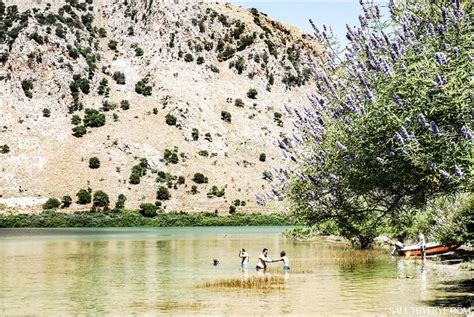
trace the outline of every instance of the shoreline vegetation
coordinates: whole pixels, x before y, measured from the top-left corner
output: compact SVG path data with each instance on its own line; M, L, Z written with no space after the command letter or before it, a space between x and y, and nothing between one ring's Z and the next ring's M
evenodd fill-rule
M64 213L51 210L48 210L38 214L20 213L0 214L0 228L56 228L79 227L169 227L202 226L281 226L292 225L291 221L284 217L278 214L269 214L267 215L255 213L251 214L244 214L236 213L229 215L221 216L214 213L204 212L196 213L176 212L160 213L153 217L146 217L142 215L137 211L126 210L101 212L86 212Z

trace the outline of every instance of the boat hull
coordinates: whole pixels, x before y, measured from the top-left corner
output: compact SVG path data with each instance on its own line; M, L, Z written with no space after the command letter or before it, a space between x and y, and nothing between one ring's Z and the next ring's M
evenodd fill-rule
M456 244L442 245L438 244L436 245L426 246L425 253L427 255L433 255L445 253L447 252L456 250L460 246ZM409 247L403 248L398 250L398 254L402 256L420 256L422 255L421 248L418 246L415 247L411 246L413 247Z

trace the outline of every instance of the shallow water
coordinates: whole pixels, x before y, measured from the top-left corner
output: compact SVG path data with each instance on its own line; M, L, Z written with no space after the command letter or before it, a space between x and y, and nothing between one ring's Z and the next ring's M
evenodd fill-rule
M118 315L158 315L244 315L252 316L273 315L347 316L396 316L404 315L463 316L468 310L449 300L461 290L446 287L473 278L469 273L442 267L428 261L423 266L420 261L392 258L383 252L376 252L371 262L351 266L350 253L342 245L323 240L312 242L296 242L284 239L281 234L283 227L215 227L211 228L93 229L0 229L0 315L75 315L79 314ZM251 255L248 276L256 275L254 268L259 253L264 247L268 248L270 256L277 256L282 249L288 253L293 272L288 275L285 288L281 290L228 289L202 287L206 282L226 278L241 278L238 254L239 248L246 248ZM271 275L283 275L281 262L272 264ZM213 257L219 259L221 264L216 268L211 265Z

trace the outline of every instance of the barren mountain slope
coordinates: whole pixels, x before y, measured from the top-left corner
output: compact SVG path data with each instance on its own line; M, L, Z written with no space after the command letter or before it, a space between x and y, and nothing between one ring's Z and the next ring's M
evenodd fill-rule
M159 187L167 187L171 198L158 197L166 210L227 212L233 203L239 211L269 211L272 206L263 209L255 204L255 193L269 190L264 174L270 178L272 170L281 166L281 154L275 142L278 137L291 136L292 127L284 109L284 103L304 105L310 88L308 81L310 74L303 62L304 56L317 57L319 48L310 37L293 28L271 20L261 13L226 4L164 4L151 0L125 0L71 1L51 1L52 7L39 2L9 1L6 5L17 4L19 9L9 6L1 10L3 22L1 54L0 155L0 202L4 210L15 209L40 210L45 198L69 195L75 200L79 189L102 190L109 194L112 208L118 195L123 193L127 198L126 207L135 208L144 202L156 202ZM89 168L90 157L97 157L100 161L100 168ZM85 209L91 206L74 203L69 210ZM195 173L202 173L206 178L193 180ZM245 201L245 206L234 204L235 200Z

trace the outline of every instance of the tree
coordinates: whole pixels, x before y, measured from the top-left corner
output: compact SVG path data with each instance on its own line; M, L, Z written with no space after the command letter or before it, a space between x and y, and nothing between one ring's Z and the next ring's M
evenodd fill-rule
M81 137L87 133L87 128L82 125L77 125L79 126L75 126L72 130L73 132L73 136L77 137Z
M232 116L231 113L230 113L226 111L222 111L221 114L221 119L226 122L230 123L231 121Z
M251 99L256 99L256 98L258 94L257 90L253 88L251 88L247 93L247 97Z
M5 144L1 146L0 149L0 153L2 154L6 154L10 152L10 147L6 144Z
M171 126L176 125L177 120L175 116L169 113L169 114L166 115L165 119L167 124Z
M82 205L91 203L92 199L91 192L90 190L82 189L80 189L76 195L78 199L77 202L78 204L82 204Z
M193 128L192 131L191 135L193 140L196 141L199 139L199 130L197 128Z
M51 114L51 112L48 108L44 108L43 111L43 117L49 118Z
M266 154L265 153L261 153L259 157L259 161L261 162L265 162L266 160Z
M67 195L63 196L61 202L62 204L62 208L66 208L70 207L71 203L72 205L72 200L71 196Z
M135 90L138 94L142 94L144 96L151 96L152 92L152 86L148 85L148 79L143 79L139 81L138 81L135 86Z
M42 206L43 210L56 209L60 207L61 203L58 199L54 198L49 198Z
M94 169L98 169L100 166L100 162L99 158L95 157L91 157L89 160L89 168Z
M144 55L144 51L143 48L139 47L136 47L135 50L135 54L137 57L142 56Z
M188 62L192 62L194 59L193 55L189 53L187 53L184 58L185 61Z
M126 83L125 74L123 72L115 71L113 75L113 79L115 80L117 84L121 85L125 85Z
M307 113L289 108L300 128L299 135L281 140L278 146L287 152L287 157L293 161L293 168L281 169L283 175L288 181L272 193L279 200L286 191L291 213L305 224L334 223L342 235L350 239L363 248L370 247L375 236L386 226L396 228L401 220L423 210L429 201L439 196L455 195L472 190L473 160L472 143L473 139L469 79L472 62L470 58L471 34L467 12L472 12L472 3L468 1L438 1L436 5L427 0L417 1L392 1L389 6L391 14L390 23L383 23L378 6L363 5L364 13L360 18L361 24L357 31L348 26L347 37L349 41L343 61L338 61L341 55L329 43L332 37L325 31L316 31L319 40L329 45L324 57L315 66L316 93L310 99L312 104ZM390 31L385 28L381 25L390 25Z
M119 194L117 200L115 204L115 209L124 209L125 207L125 203L127 199L125 195L123 194Z
M193 181L198 184L208 183L208 179L204 174L200 173L195 173L193 177Z
M166 200L170 199L171 196L169 192L168 188L164 187L165 186L161 186L158 188L157 195L157 199L160 200Z
M110 202L108 195L103 191L101 190L97 190L99 191L95 191L93 195L93 209L97 211L101 210L99 209L102 208L103 208L104 211L108 210L108 209Z
M155 217L157 214L157 206L154 205L156 204L148 203L143 203L140 205L140 209L139 211L142 216L147 217Z
M86 108L88 109L85 109L85 116L83 120L84 126L89 127L99 127L105 125L106 119L104 114L99 112L98 110L90 108Z

